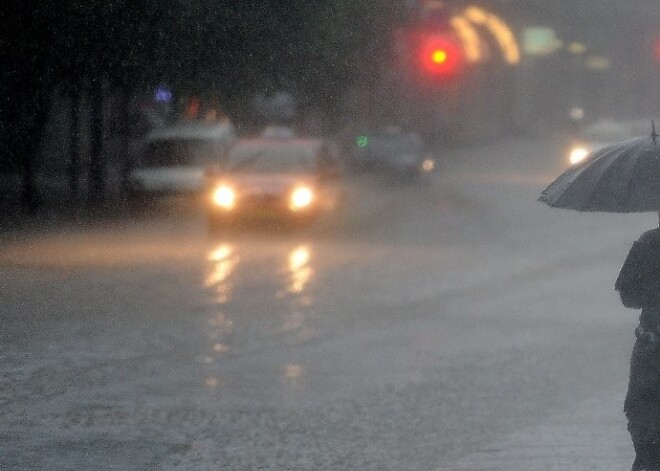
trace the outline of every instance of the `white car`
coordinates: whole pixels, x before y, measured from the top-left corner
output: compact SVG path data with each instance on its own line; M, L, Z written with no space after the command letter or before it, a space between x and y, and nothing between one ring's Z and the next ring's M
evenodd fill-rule
M213 232L240 220L250 219L255 220L274 219L305 223L314 220L318 215L331 213L336 209L341 199L343 186L342 169L337 149L332 142L322 139L296 138L259 138L241 139L232 147L225 164L215 175L209 177L206 202L209 229Z
M144 150L132 167L129 176L129 192L136 197L194 193L204 190L205 175L210 168L216 168L222 165L230 147L236 139L233 125L226 123L184 123L152 131L147 137Z

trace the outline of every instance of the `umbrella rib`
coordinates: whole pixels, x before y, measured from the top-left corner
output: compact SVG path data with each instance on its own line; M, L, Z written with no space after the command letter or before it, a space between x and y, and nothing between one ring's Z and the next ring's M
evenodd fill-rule
M618 211L625 212L625 204L630 194L632 179L625 176L630 172L633 172L639 157L638 153L633 151L632 147L627 146L618 154L613 154L593 189L591 193L591 204L596 208L603 206L608 207L614 207ZM613 190L619 190L619 194L613 193ZM610 201L609 206L607 201Z
M585 211L591 211L595 209L595 202L594 195L596 192L599 184L611 163L616 159L616 154L610 154L607 149L595 152L592 158L583 164L583 167L574 172L568 171L567 178L570 180L565 189L557 199L556 204L561 207L565 207ZM592 181L591 185L584 183Z
M634 164L631 170L631 175L628 179L626 186L626 194L628 195L632 195L635 187L637 183L637 179L633 177L636 173L635 167L636 167L640 159L643 154L639 152L637 156L634 160Z
M657 181L660 177L660 157L656 143L652 146L638 153L636 164L637 164L628 183L628 190L638 211L660 211L660 186Z
M548 186L542 192L538 200L544 202L551 206L562 207L561 199L563 198L565 192L570 190L575 180L581 177L583 173L587 172L589 169L589 162L593 162L594 160L598 160L598 153L595 153L591 159L585 160L582 164L572 167L565 171Z

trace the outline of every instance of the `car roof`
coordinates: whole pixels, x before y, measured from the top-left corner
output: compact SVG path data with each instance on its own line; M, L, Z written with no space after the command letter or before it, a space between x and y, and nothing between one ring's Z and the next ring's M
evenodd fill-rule
M210 140L233 140L235 137L234 127L230 124L220 123L181 123L153 130L147 136L147 140L152 141L193 139Z

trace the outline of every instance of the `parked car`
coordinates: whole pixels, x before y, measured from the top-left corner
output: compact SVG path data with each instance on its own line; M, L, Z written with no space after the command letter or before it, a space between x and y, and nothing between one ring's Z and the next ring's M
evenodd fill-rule
M332 212L339 204L342 194L342 168L336 147L332 142L321 139L285 138L260 137L240 140L232 148L224 164L218 172L210 177L207 188L208 194L206 201L209 229L215 231L240 219L271 219L276 218L290 221L307 222L322 214Z
M205 175L209 168L221 166L231 145L236 140L233 125L226 123L185 123L154 130L147 135L143 151L131 168L128 179L128 189L132 197L138 197L196 193L204 189Z

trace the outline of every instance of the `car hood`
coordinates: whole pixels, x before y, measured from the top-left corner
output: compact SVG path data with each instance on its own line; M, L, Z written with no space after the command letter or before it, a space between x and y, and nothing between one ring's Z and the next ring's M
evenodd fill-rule
M290 174L226 174L218 179L218 182L225 183L233 187L238 193L246 195L261 195L265 194L274 195L279 195L288 192L294 187L300 185L312 185L315 181L310 175Z

